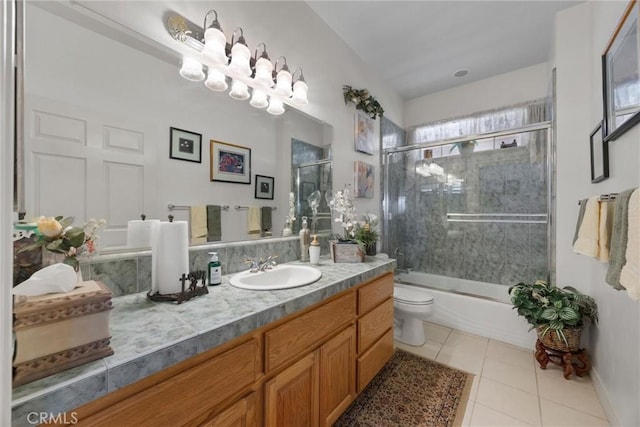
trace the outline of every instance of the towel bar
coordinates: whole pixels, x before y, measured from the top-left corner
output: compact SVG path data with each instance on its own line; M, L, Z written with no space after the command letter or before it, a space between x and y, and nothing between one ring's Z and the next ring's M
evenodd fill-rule
M244 206L236 205L233 207L237 210L245 210L250 208L248 206ZM276 206L272 206L271 209L273 210L277 210L277 208Z
M611 193L607 194L603 194L599 196L599 201L609 202L615 200L618 194L619 193ZM579 206L581 203L580 199L578 202Z
M168 204L168 209L171 210L186 210L190 209L190 206L184 205L180 205ZM223 205L222 207L221 205L221 210L225 211L229 210L229 206L227 205Z

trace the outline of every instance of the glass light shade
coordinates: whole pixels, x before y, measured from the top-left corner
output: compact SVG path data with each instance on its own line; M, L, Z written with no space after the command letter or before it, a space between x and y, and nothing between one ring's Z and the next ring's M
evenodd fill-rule
M225 75L220 71L209 67L207 78L205 82L205 86L210 89L216 91L226 91L228 87Z
M216 28L210 27L205 32L204 38L205 40L205 45L203 51L203 55L213 63L217 65L227 65L228 60L225 49L226 47L226 38L223 32Z
M273 85L272 73L273 69L273 65L271 61L266 58L261 57L256 61L255 68L255 75L254 80L257 84L270 89Z
M284 109L283 103L281 99L272 96L270 99L269 105L267 109L267 112L274 115L278 115L283 114L285 110Z
M249 77L252 73L250 66L250 62L251 54L247 46L241 43L235 43L231 50L231 62L229 65L229 71L234 75Z
M228 95L237 100L247 100L250 96L247 85L245 83L235 80L234 80L232 84L232 88Z
M184 57L182 63L180 71L180 75L184 78L188 80L195 81L200 81L204 80L205 76L202 64L194 58L188 57Z
M280 70L277 74L277 78L275 90L276 94L277 94L283 97L290 97L292 93L292 77L290 72L285 70Z
M308 104L308 97L307 99L308 87L305 81L300 80L293 84L293 89L292 102L298 105L304 105Z
M250 103L253 107L260 108L264 108L268 106L269 104L267 97L267 95L263 90L254 88L253 91Z

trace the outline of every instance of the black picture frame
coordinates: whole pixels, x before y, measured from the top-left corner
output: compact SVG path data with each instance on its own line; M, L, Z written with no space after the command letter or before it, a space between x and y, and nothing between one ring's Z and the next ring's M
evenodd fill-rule
M242 184L251 184L251 149L247 147L214 140L210 140L210 181L217 181Z
M609 178L608 144L605 140L604 126L603 125L604 121L603 119L590 134L591 183L597 183Z
M197 133L173 127L170 127L170 145L169 150L170 158L180 160L201 163L202 159L202 135Z
M274 200L274 177L265 176L256 174L255 185L255 199L261 199Z
M638 76L639 71L638 48L638 38L640 11L640 0L631 0L625 10L608 43L601 60L602 70L603 118L604 141L609 142L617 139L640 122L640 104L620 107L616 110L613 82L616 78L616 73L625 75L634 73ZM623 84L640 86L640 79L636 79ZM636 70L627 70L630 64L636 64ZM625 120L621 124L616 123L619 116ZM635 61L628 56L636 55ZM624 71L619 71L621 66Z

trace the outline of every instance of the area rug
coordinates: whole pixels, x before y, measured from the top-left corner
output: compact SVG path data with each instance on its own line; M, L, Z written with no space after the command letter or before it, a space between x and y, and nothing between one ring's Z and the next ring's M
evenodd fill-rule
M383 427L399 426L404 427L439 427L461 426L467 401L473 380L473 375L409 353L396 349L391 359L339 419L335 422L334 427L360 426Z

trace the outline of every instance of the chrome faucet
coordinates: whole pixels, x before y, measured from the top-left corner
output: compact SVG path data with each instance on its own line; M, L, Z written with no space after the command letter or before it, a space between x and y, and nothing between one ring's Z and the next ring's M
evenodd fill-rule
M269 270L277 265L275 260L277 259L278 255L270 255L265 258L261 258L258 260L251 258L245 260L244 263L246 264L250 264L250 272L253 273Z

